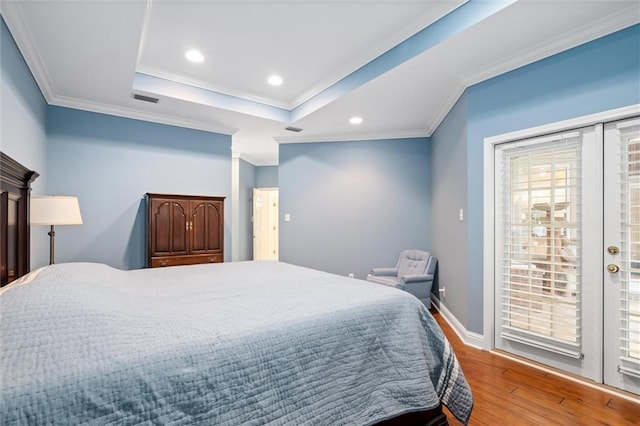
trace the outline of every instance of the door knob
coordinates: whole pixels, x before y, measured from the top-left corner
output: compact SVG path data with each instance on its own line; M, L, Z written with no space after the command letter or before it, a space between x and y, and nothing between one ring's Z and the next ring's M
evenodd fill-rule
M611 273L615 273L619 272L619 266L614 264L611 264L607 265L607 271Z
M612 255L615 255L619 253L619 248L616 246L612 245L607 248L608 253Z

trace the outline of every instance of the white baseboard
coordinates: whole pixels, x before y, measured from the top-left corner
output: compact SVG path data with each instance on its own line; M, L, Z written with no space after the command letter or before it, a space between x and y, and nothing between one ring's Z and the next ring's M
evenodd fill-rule
M461 341L468 346L483 350L486 348L485 343L484 336L477 333L468 331L463 325L446 307L441 301L432 295L431 294L432 305L442 316L452 328Z

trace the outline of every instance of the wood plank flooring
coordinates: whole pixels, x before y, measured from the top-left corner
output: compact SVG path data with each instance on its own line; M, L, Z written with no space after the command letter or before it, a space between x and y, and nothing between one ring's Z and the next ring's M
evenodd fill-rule
M635 402L590 387L517 362L489 352L480 350L464 345L441 315L434 311L434 316L442 328L454 349L474 396L474 407L469 426L493 425L608 425L612 426L625 425L640 426L640 398L634 398ZM462 425L445 408L449 423L455 426Z

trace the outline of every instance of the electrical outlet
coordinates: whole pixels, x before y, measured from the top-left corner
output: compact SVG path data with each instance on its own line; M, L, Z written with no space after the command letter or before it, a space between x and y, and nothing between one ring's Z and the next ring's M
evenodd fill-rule
M446 297L446 289L443 287L439 289L439 292L442 299L445 299Z
M349 273L348 276L350 278L354 278L354 273Z

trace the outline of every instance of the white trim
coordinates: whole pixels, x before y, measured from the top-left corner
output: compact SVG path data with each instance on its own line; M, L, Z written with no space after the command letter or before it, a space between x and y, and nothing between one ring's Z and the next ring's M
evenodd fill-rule
M43 96L48 104L55 95L56 91L53 82L48 73L41 56L33 41L34 39L21 11L19 2L9 2L1 1L2 7L1 11L5 22L19 49Z
M282 109L290 110L291 106L286 102L251 94L251 93L232 88L209 84L201 80L181 76L173 73L160 70L152 67L139 64L136 68L136 72L148 75L157 78L170 81L176 83L191 86L247 101L254 102Z
M495 202L495 196L494 192L495 184L495 159L494 152L496 143L489 142L485 137L483 149L483 165L484 175L483 180L484 184L483 189L483 264L483 331L485 338L485 344L484 349L488 350L492 350L495 342L494 337L494 313L495 305L494 300L495 294L494 290L495 276L495 214L494 210Z
M401 28L381 42L376 44L374 48L363 51L358 55L351 57L347 64L340 67L332 72L295 97L290 103L290 109L294 109L321 93L323 91L333 86L341 80L357 71L414 35L428 27L468 2L468 0L454 0L453 5L433 4L429 11L417 16L417 19L401 26ZM438 7L442 8L433 18L427 19L431 14L431 10Z
M512 141L522 139L530 138L550 133L559 132L572 129L594 125L600 123L619 120L640 114L640 104L636 104L628 106L575 118L512 132L485 138L484 143L493 145Z
M442 316L445 321L449 324L456 334L465 345L473 347L480 350L483 350L485 345L484 340L484 336L480 335L480 334L468 331L462 324L446 307L443 303L432 294L431 297L432 305Z
M240 257L240 225L239 221L240 215L240 188L240 157L237 155L232 155L231 170L231 238L231 261L238 261Z
M336 142L388 139L400 139L409 138L428 137L430 136L426 129L414 129L416 130L411 130L395 132L368 134L357 134L351 135L345 134L341 135L311 136L306 137L302 136L282 136L272 138L281 144L294 143Z
M467 88L467 86L460 82L455 86L455 87L450 93L448 97L442 102L439 109L435 113L433 119L427 128L427 133L429 137L434 133L458 101L459 99L464 93Z
M621 10L612 15L607 16L595 22L586 25L535 46L514 57L510 57L508 60L496 63L480 71L463 78L464 85L468 87L478 83L540 60L557 54L613 33L636 24L640 21L637 14L638 4L633 4L626 8Z
M494 160L495 145L512 141L544 135L550 133L594 125L600 123L619 120L640 114L640 104L628 106L593 114L499 135L484 138L483 154L484 180L483 190L484 208L483 239L484 243L483 252L483 333L485 337L485 349L492 350L494 346L494 284L495 280L494 269L495 256L494 249L494 175L495 171Z
M147 33L151 17L153 2L155 0L146 0L146 8L143 20L137 56L136 59L136 70L141 62L142 53L144 49L146 43L147 37Z
M628 8L622 10L612 16L608 16L595 23L591 23L566 34L560 36L553 40L545 42L525 51L519 55L510 57L507 61L499 62L471 75L463 76L457 86L451 91L449 96L441 105L427 129L428 137L433 134L467 88L482 82L546 58L606 36L636 24L639 22L636 11L638 6L634 4Z
M193 120L181 119L156 113L137 110L121 107L117 107L107 104L87 101L69 97L54 96L48 103L51 105L64 107L86 111L100 113L125 118L134 119L168 125L229 135L235 134L240 129L231 127L225 127L203 122Z

